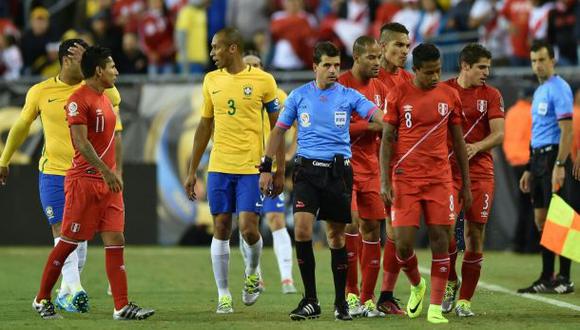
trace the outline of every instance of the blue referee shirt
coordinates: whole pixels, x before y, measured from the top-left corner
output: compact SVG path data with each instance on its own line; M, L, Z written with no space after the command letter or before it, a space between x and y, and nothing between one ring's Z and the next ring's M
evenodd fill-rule
M552 77L540 85L534 92L532 106L532 125L531 144L532 148L539 148L553 144L559 144L560 134L560 129L558 125L558 121L564 119L571 119L573 114L573 96L571 88L567 82L557 75L553 75Z
M285 107L279 117L276 125L287 130L297 119L297 155L305 158L331 161L337 153L347 158L351 158L349 126L352 111L356 111L362 118L370 119L376 109L376 105L367 99L357 91L337 83L326 89L321 90L314 81L302 86L291 92L285 103Z

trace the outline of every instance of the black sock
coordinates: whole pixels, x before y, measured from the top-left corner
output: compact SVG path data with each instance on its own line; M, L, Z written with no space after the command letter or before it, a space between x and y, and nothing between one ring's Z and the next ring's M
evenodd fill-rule
M379 304L385 301L392 301L393 299L393 292L391 291L381 291L381 293L377 302L377 304Z
M335 307L346 303L345 298L346 279L347 275L348 265L348 259L347 254L346 247L338 249L330 249L331 253L331 265L334 279L335 293Z
M560 267L559 275L563 276L566 280L569 280L570 279L570 275L571 261L570 259L560 255L559 257Z
M305 291L305 298L310 300L317 301L316 285L315 274L315 261L313 249L312 245L312 241L301 242L295 241L297 259Z
M554 273L554 269L555 255L553 252L542 246L541 248L542 260L542 271L541 278L545 280L550 279L552 279Z

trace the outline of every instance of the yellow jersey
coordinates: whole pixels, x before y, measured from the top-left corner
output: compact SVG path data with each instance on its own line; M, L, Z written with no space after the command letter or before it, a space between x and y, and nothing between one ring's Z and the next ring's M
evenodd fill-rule
M276 100L277 86L272 75L254 67L249 66L241 72L233 75L222 69L209 72L204 78L202 89L203 98L202 117L207 118L214 118L213 144L208 167L208 171L232 174L257 174L263 151L264 136L263 121L263 111L264 105Z
M52 77L31 87L27 93L25 104L22 110L21 116L29 122L34 121L39 115L43 126L44 138L45 141L41 157L39 161L39 170L45 174L60 175L65 175L71 164L74 153L68 125L66 119L66 114L64 108L68 99L80 86L84 84L84 81L75 85L69 85L63 82L57 77ZM110 100L117 115L116 131L122 130L122 125L118 113L121 100L120 94L117 89L114 87L105 91L105 93Z

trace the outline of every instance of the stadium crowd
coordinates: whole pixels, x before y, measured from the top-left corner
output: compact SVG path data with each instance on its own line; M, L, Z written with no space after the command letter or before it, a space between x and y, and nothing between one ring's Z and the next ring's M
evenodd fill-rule
M494 65L529 66L529 48L533 40L545 39L555 47L559 65L577 65L580 36L580 7L575 0L121 0L90 0L70 1L64 6L58 0L7 0L0 3L0 76L6 80L14 80L21 76L40 75L46 77L55 75L59 68L57 55L59 42L74 37L110 48L122 74L203 73L215 68L208 57L211 36L226 26L238 28L244 37L247 49L252 49L261 56L267 69L284 70L299 70L311 67L313 46L317 41L328 40L338 45L343 55L343 68L352 64L352 45L358 36L367 34L376 38L382 25L389 22L404 23L410 32L412 46L428 40L441 47L459 47L467 42L479 41L494 53Z

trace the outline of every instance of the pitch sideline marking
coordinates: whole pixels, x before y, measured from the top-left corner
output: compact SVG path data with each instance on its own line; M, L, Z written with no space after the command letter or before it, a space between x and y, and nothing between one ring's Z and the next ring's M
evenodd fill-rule
M565 302L550 298L547 298L543 296L534 294L519 294L514 291L498 285L494 284L487 283L483 281L479 281L478 286L491 291L497 292L528 299L537 301L556 306L558 307L570 309L576 311L580 311L580 306ZM420 272L425 275L430 275L430 269L420 266L419 267Z

